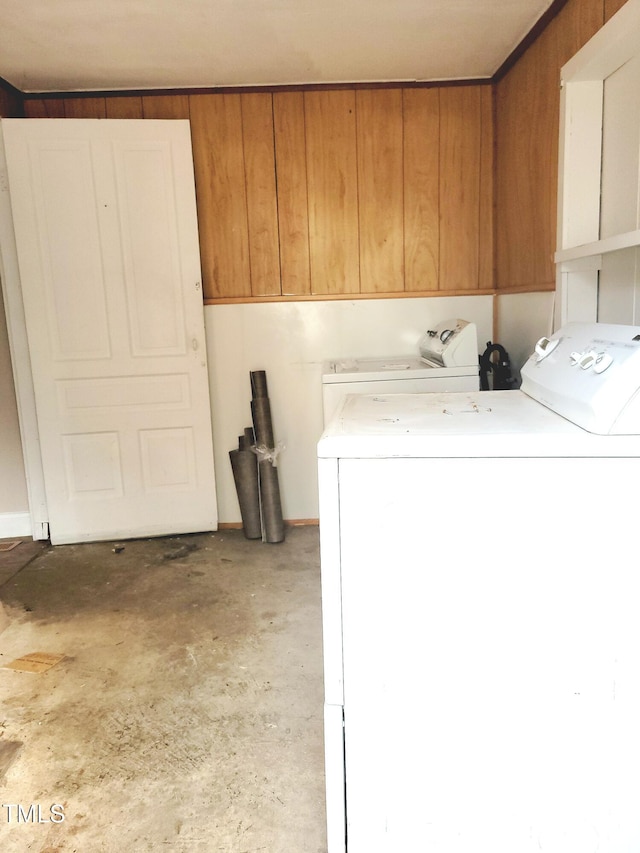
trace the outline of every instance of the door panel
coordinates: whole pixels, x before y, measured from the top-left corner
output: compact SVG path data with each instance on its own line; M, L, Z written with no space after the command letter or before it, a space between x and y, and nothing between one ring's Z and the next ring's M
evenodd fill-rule
M125 285L132 342L132 352L137 356L185 354L184 317L181 288L180 254L177 238L179 232L174 201L171 190L171 151L168 143L158 147L142 146L138 147L117 145L115 164L118 208L120 212Z
M209 395L189 122L182 121L3 120L2 124L38 420L52 543L158 535L216 529L217 521Z

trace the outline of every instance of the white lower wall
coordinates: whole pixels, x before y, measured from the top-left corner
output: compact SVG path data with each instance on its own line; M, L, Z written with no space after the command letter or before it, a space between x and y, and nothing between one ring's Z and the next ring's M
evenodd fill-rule
M30 511L26 510L21 512L12 512L0 513L0 539L9 538L24 538L32 536L32 526Z
M538 338L550 331L554 293L537 293L498 296L498 329L492 329L493 297L483 296L284 303L207 306L205 310L213 418L216 483L221 523L239 523L240 513L228 457L245 426L251 425L249 371L266 369L276 440L286 444L280 460L280 482L284 516L288 519L317 519L316 444L322 430L321 365L332 358L403 355L416 352L417 342L425 329L443 319L458 317L477 323L479 353L490 339L505 346L517 371L524 363ZM0 443L7 458L0 457L3 483L12 499L0 508L0 538L32 535L19 437L9 443L5 429ZM0 339L0 350L9 350L5 340ZM7 475L17 466L13 479Z
M519 371L533 350L536 343L540 338L553 332L554 298L555 292L538 292L532 293L502 295L497 297L497 316L496 341L504 346L510 357L513 375L519 380Z
M316 445L322 431L322 405L321 372L323 362L335 358L367 357L417 354L417 344L425 330L442 319L459 318L477 323L479 353L484 350L486 342L493 339L493 296L460 297L412 298L282 303L266 303L205 306L205 317L210 378L219 519L221 523L238 523L241 518L228 455L237 445L244 428L251 425L251 393L249 373L255 370L266 370L275 439L285 445L278 464L283 515L286 520L318 518Z

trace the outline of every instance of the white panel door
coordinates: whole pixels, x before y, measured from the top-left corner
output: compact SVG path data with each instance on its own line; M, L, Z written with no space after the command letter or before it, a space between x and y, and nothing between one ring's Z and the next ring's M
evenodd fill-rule
M51 536L53 544L213 530L217 525L210 408L190 128L188 121L68 120L16 120L2 120L18 259L31 361Z

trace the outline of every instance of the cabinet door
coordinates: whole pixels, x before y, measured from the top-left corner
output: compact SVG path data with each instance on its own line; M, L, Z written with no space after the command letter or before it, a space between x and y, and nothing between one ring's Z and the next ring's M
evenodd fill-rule
M145 536L215 529L217 523L209 397L192 160L188 122L68 120L6 120L2 122L15 233L34 387L51 539L55 543Z

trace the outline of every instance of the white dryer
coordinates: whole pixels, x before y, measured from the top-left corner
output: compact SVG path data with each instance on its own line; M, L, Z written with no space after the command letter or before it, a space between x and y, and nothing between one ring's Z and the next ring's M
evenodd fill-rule
M418 345L418 354L380 358L335 359L324 363L322 372L324 425L327 425L339 404L347 394L379 394L477 390L479 386L479 373L477 336L476 325L460 319L453 319L440 322L424 334Z
M635 487L640 481L640 327L573 323L539 344L522 371L522 390L404 395L348 396L318 444L323 620L328 848L330 853L395 853L399 851L523 853L629 853L640 849L640 578Z

